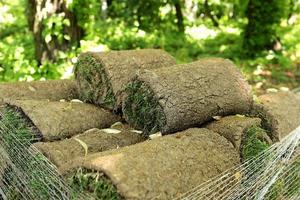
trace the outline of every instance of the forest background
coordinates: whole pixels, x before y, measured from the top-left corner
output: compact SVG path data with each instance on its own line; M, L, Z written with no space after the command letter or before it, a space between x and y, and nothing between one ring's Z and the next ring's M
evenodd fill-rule
M269 88L282 89L300 87L300 0L157 0L0 0L0 82L42 80L68 78L72 77L72 70L79 54L85 51L101 51L150 48L160 48L164 49L176 58L179 63L189 62L204 57L220 57L232 59L246 76L255 91L259 93Z

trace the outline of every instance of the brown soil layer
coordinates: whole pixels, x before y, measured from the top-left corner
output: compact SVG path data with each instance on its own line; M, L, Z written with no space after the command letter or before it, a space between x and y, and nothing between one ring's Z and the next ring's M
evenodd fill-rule
M265 129L269 130L270 136L274 142L279 141L300 125L300 96L295 94L291 92L279 92L277 93L271 93L259 96L258 99L258 103L254 104L251 115L261 118Z
M24 113L30 120L39 131L42 135L42 141L50 141L67 138L83 132L92 128L102 128L109 127L113 123L118 121L121 119L119 117L103 109L96 106L90 104L70 102L51 102L43 100L18 100L14 101L7 102L9 106L16 108Z
M108 133L104 130L94 129L89 130L82 134L77 135L69 139L59 141L51 142L43 142L35 143L33 146L39 150L53 163L58 167L60 167L68 161L79 157L83 157L93 153L114 149L138 143L147 139L143 137L139 133L135 133L134 130L127 127L128 128L119 131L116 129L110 129L120 133Z
M259 118L253 118L241 116L226 116L217 121L213 121L205 125L204 128L206 128L213 131L218 133L223 136L233 144L238 151L240 150L242 140L244 135L251 126L255 126L260 127L261 125L261 119Z
M15 99L13 100L20 99L34 99L38 100L42 99L46 99L54 101L62 99L66 99L69 100L78 98L78 95L75 81L69 80L51 80L47 81L39 81L27 82L5 83L0 83L0 104L3 104L5 99Z
M68 163L59 170L66 176L75 169L82 168L103 172L113 183L116 187L119 194L126 199L171 199L177 197L204 182L232 167L239 164L239 156L232 144L223 137L218 134L207 129L201 129L193 128L178 133L118 149L94 154L81 159L76 159Z
M117 110L121 105L121 100L120 96L125 84L127 84L139 69L152 69L170 66L176 64L175 59L166 52L162 50L154 49L145 49L141 50L130 50L95 53L90 52L81 54L75 67L75 75L78 85L81 99L107 108Z
M221 116L247 113L250 109L252 105L252 97L250 93L250 87L244 79L242 75L231 61L219 58L208 58L187 64L177 65L167 68L161 68L153 70L141 70L129 85L124 96L123 111L126 120L133 126L146 132L150 132L149 127L159 127L153 132L161 130L164 133L171 133L191 127L197 126L211 120L213 116ZM149 95L154 97L138 98L137 93L145 94L144 88L150 88ZM154 100L158 103L152 103L152 110L145 113L141 112ZM155 113L159 113L163 113L162 117L149 116ZM152 121L147 128L143 127L145 123L149 123L149 117ZM132 90L139 84L145 87L143 88ZM137 123L137 122L144 118L148 120ZM145 100L144 104L140 103Z

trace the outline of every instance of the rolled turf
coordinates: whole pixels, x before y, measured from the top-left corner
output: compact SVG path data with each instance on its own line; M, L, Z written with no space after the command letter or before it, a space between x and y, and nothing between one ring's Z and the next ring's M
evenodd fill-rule
M98 53L87 52L80 55L74 71L78 86L80 95L82 100L96 104L109 109L117 110L121 106L120 97L121 92L124 88L124 86L135 74L138 69L152 69L170 66L175 64L175 59L163 50L153 49L144 49L142 50L129 50Z
M212 119L213 116L247 113L251 107L252 103L252 97L250 94L250 87L231 61L219 58L207 58L189 64L177 65L167 68L162 68L151 70L141 70L127 86L124 96L123 105L123 113L127 121L134 127L148 134L154 133L160 131L163 133L170 133L185 129L190 127L197 126Z
M81 159L76 159L68 163L60 168L61 173L68 177L77 187L81 185L76 177L78 170L101 173L103 175L98 177L98 181L102 182L108 179L111 183L109 189L104 189L94 192L100 196L104 193L111 193L119 198L132 199L172 199L192 189L202 183L236 165L239 164L239 156L232 144L223 137L218 134L207 129L202 129L193 128L171 135L165 136L152 140L129 146L117 149L94 154ZM95 191L97 187L93 186L89 191ZM90 185L97 185L93 181Z
M241 149L242 140L244 140L244 138L248 136L247 133L252 127L261 127L261 119L259 118L254 118L243 116L236 115L234 116L226 116L218 120L210 122L204 126L204 127L220 134L230 141L235 147L239 152ZM265 135L261 137L264 138L263 141L267 141L268 145L272 144L272 142L267 133Z
M54 164L58 167L61 167L67 160L71 160L77 157L82 157L94 153L122 147L138 143L147 140L142 135L129 127L125 127L121 130L115 129L103 129L101 130L97 129L93 129L89 130L82 134L77 135L69 139L62 140L53 142L40 142L32 145L39 150Z
M43 141L50 141L67 138L83 132L92 128L104 128L108 127L115 122L119 121L121 119L119 117L103 109L93 105L84 103L70 102L53 102L42 100L18 100L7 102L7 107L10 111L3 114L18 115L27 120L27 124L30 125L30 132L34 133L35 135L39 135Z
M279 141L289 134L289 133L300 125L300 96L291 92L279 92L275 93L271 93L262 95L258 97L258 102L254 104L253 108L251 112L252 116L256 116L261 118L262 120L263 127L270 132L271 139L275 142Z
M35 99L37 100L42 99L46 99L54 101L57 101L61 99L71 100L72 99L77 99L78 97L77 87L75 81L69 80L51 80L47 81L39 81L27 82L5 83L0 83L0 105L3 104L5 99Z

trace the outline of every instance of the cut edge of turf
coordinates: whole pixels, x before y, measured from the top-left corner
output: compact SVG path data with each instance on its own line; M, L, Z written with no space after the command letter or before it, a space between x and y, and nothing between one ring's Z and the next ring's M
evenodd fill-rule
M75 65L74 71L77 81L79 85L80 91L80 99L86 102L93 103L97 104L97 105L105 107L105 108L114 109L117 103L117 101L110 82L102 63L91 53L85 53L79 57L78 61Z
M4 108L3 107L2 115L0 120L3 125L4 126L8 128L12 131L14 131L13 135L11 135L21 141L24 140L28 141L31 143L39 141L42 139L42 135L40 131L34 124L29 117L25 114L21 108L12 105L6 104ZM9 136L11 134L4 134L3 137Z
M267 131L264 129L255 125L253 125L246 130L244 135L242 139L240 154L241 154L241 159L244 161L255 157L267 149L271 144L269 144L269 141L265 138L269 136L268 135Z
M251 113L252 118L253 117L257 117L261 119L262 120L261 124L263 129L267 130L269 136L273 142L278 142L279 140L278 136L276 136L273 134L270 133L276 132L276 131L272 124L274 124L275 119L270 115L268 110L264 107L264 105L257 102L258 104L254 106L254 112Z
M156 132L161 131L166 124L166 117L160 104L153 91L145 82L135 79L125 87L125 96L123 104L123 113L128 122L133 126L138 129L143 131L143 133L147 136Z
M79 168L75 171L73 171L72 175L68 176L68 181L72 189L72 199L76 199L80 194L86 194L87 196L91 196L97 199L121 200L125 199L118 193L118 192L116 187L108 177L103 173L96 170L94 170L83 168Z

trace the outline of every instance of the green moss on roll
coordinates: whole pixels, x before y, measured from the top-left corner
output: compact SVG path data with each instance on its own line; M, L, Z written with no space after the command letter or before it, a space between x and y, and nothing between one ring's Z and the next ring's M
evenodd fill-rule
M121 200L122 198L118 193L116 188L108 178L102 173L93 170L89 170L80 168L77 171L74 175L69 178L69 181L72 188L75 193L72 195L75 197L79 195L77 194L84 193L93 197L98 200Z
M112 87L110 82L106 74L103 64L96 59L92 54L87 53L81 55L78 61L75 66L75 74L77 79L79 78L85 81L80 81L78 82L80 90L80 98L86 102L94 103L112 109L116 103L116 99L112 91ZM103 98L99 98L99 94L101 94Z
M142 130L146 134L151 134L156 132L160 130L166 124L166 119L164 115L163 110L159 104L152 90L143 82L136 80L127 86L126 90L128 97L124 103L124 108L123 108L125 116L126 116L128 121L136 127Z
M268 141L264 138L267 134L265 130L257 126L251 126L247 131L245 135L244 136L242 143L241 154L242 159L245 160L250 159L256 156L265 150L269 147Z

